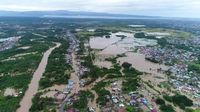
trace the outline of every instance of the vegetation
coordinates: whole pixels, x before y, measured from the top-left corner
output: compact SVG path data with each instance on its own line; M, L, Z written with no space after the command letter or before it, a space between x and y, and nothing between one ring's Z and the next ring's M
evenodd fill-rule
M68 43L66 41L62 41L62 45L58 48L57 48L53 51L52 52L50 56L49 57L48 63L44 74L41 80L40 81L40 87L42 88L46 88L54 85L55 84L65 84L66 82L69 78L69 73L71 66L66 63L65 56L66 50L68 46Z
M163 96L165 100L170 101L168 102L172 102L177 105L182 109L186 109L184 108L189 107L193 105L193 101L186 97L187 96L176 94L178 95L171 96L165 95Z
M190 63L188 66L188 71L194 71L198 73L200 73L200 64Z
M159 109L163 112L175 112L175 111L171 105L161 105Z
M7 88L11 88L16 89L17 92L21 92L23 93L16 97L12 96L10 96L6 97L0 94L0 111L5 112L10 112L14 111L19 107L19 103L24 94L27 87L32 77L32 75L35 70L39 64L40 61L42 57L42 53L46 51L50 47L54 45L49 41L46 41L42 43L38 41L30 41L30 39L35 39L39 38L29 33L26 33L20 40L18 44L18 46L14 46L13 48L3 51L0 54L0 91L5 92L3 91ZM28 46L31 48L24 50L26 49L19 49L19 48L24 46ZM26 55L19 56L21 54L27 54ZM8 59L13 58L13 61ZM28 54L25 53L30 53Z
M167 101L172 102L172 97L167 95L163 95L163 98Z
M164 38L157 38L154 36L146 36L144 32L139 32L141 33L137 33L133 36L136 38L143 38L150 39L157 40L158 44L162 47L166 46L167 44L167 40Z
M55 104L52 98L42 97L41 96L42 93L37 93L32 100L33 105L32 106L30 110L30 112L38 112L44 110L48 110L48 111L55 108Z
M129 106L126 108L126 112L136 112L135 108L131 106Z
M107 105L106 104L110 99L109 100L107 96L111 97L110 96L110 92L107 90L103 88L107 87L105 86L111 83L102 81L98 83L94 86L93 90L94 89L98 95L97 101L99 105L103 106Z
M163 105L165 105L165 101L163 99L159 98L157 99L156 100L156 104Z
M182 31L178 29L168 28L170 29L166 28L149 28L145 31L150 32L161 32L170 34L170 37L177 38L183 38L181 39L190 38L191 37L191 33L190 33L186 31Z
M133 65L126 62L122 64L122 65L124 69L123 68L123 72L126 78L127 77L132 77L136 78L138 75L142 75L142 72L140 72L134 68L130 66L132 66Z
M124 93L128 93L134 91L136 91L138 86L139 86L139 79L134 79L131 78L124 80L122 84L122 90Z
M176 96L172 96L172 99L173 103L177 104L181 109L185 109L186 106L192 106L193 105L193 101L187 98L186 96L182 95L174 95Z
M24 90L29 86L27 85L31 79L31 75L23 74L24 75L19 75L13 76L7 75L3 77L0 77L0 90L1 90L5 89L9 87L19 89Z
M91 92L87 91L80 91L79 93L79 97L77 101L73 104L73 107L81 111L86 111L87 110L87 106L89 99L93 99L94 97L94 96Z
M0 95L0 111L3 112L13 112L13 110L15 110L19 107L20 97L11 97L13 96L1 97Z
M111 31L110 30L100 29L96 29L95 32L95 36L99 36L110 35L109 31L110 33Z

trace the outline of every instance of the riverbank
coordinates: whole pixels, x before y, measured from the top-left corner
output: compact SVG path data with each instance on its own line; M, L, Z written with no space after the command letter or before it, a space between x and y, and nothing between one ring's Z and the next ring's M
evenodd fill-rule
M56 43L56 46L51 48L45 52L41 61L38 67L35 72L34 71L33 77L26 92L25 93L25 94L20 103L20 107L17 110L17 112L28 112L32 104L32 99L37 92L37 91L39 87L39 82L42 76L45 71L46 66L48 61L48 58L51 53L54 49L59 47L61 45L60 43Z

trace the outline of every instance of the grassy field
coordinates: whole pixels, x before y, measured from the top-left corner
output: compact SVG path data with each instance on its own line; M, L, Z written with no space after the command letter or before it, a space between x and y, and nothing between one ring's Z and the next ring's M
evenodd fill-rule
M156 32L169 33L170 35L170 37L181 38L186 38L184 39L190 38L192 34L191 33L178 30L169 29L159 28L147 28L142 30L145 30L143 31L150 32Z

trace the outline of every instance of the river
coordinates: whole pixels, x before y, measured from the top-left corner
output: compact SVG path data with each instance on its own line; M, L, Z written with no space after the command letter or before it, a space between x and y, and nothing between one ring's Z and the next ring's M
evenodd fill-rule
M45 52L39 65L35 72L34 71L33 77L29 85L27 90L26 90L25 94L20 103L20 107L17 110L17 112L29 112L30 107L31 109L32 103L32 99L37 92L39 87L39 82L42 76L45 71L46 66L48 61L48 58L51 53L54 49L59 47L61 45L60 43L56 43L56 46L53 47L49 49Z

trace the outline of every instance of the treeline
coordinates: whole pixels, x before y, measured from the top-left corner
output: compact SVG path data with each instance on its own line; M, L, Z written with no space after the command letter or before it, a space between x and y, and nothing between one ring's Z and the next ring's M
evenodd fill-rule
M163 112L175 112L175 111L172 105L168 104L166 104L166 102L162 99L161 98L157 98L156 100L156 104L160 105L159 109Z
M52 45L54 45L49 41L40 42L38 41L30 41L31 37L33 39L36 37L32 35L26 34L21 38L18 44L18 46L14 46L14 47L8 50L2 51L0 54L0 75L1 73L0 80L0 91L2 91L2 92L7 88L11 88L16 89L17 92L22 92L22 94L21 94L17 97L12 96L4 97L2 93L0 96L0 111L5 112L10 112L14 111L19 107L19 103L21 99L24 94L27 87L32 77L32 75L35 70L39 64L41 60L42 56L42 53L46 51ZM35 54L30 54L18 57L15 57L15 55L19 54L32 53L30 52L35 52ZM31 48L24 50L26 49L19 49L19 47L23 47L25 46L29 46ZM9 60L9 58L15 58L15 60Z
M30 109L30 112L37 112L41 111L48 112L50 111L48 110L53 110L49 112L57 112L56 111L56 110L54 106L55 105L54 100L53 98L41 97L42 93L37 93L32 100L32 105Z
M14 110L16 110L19 106L19 104L21 97L10 97L12 96L5 97L1 97L0 95L0 112L14 112Z
M87 110L88 105L87 105L89 101L89 100L93 100L94 96L90 91L79 91L79 93L78 100L73 103L73 107L81 111L82 112L86 112Z
M200 64L192 63L191 62L188 66L188 71L194 71L198 73L199 75L200 73Z
M157 43L162 47L166 46L168 43L166 39L164 38L157 38L154 36L146 36L144 32L139 32L141 33L135 33L134 37L137 38L143 38L150 39L157 40Z
M95 32L94 36L109 36L111 31L110 30L100 29L96 29Z
M110 82L106 82L102 81L98 83L97 83L93 88L98 95L97 102L100 106L105 106L108 101L109 103L111 95L111 93L107 90L104 88L111 83Z
M164 95L163 98L168 101L173 103L174 104L178 105L180 108L184 110L186 107L189 107L193 105L193 101L188 98L184 95L180 95L179 94L172 96Z

